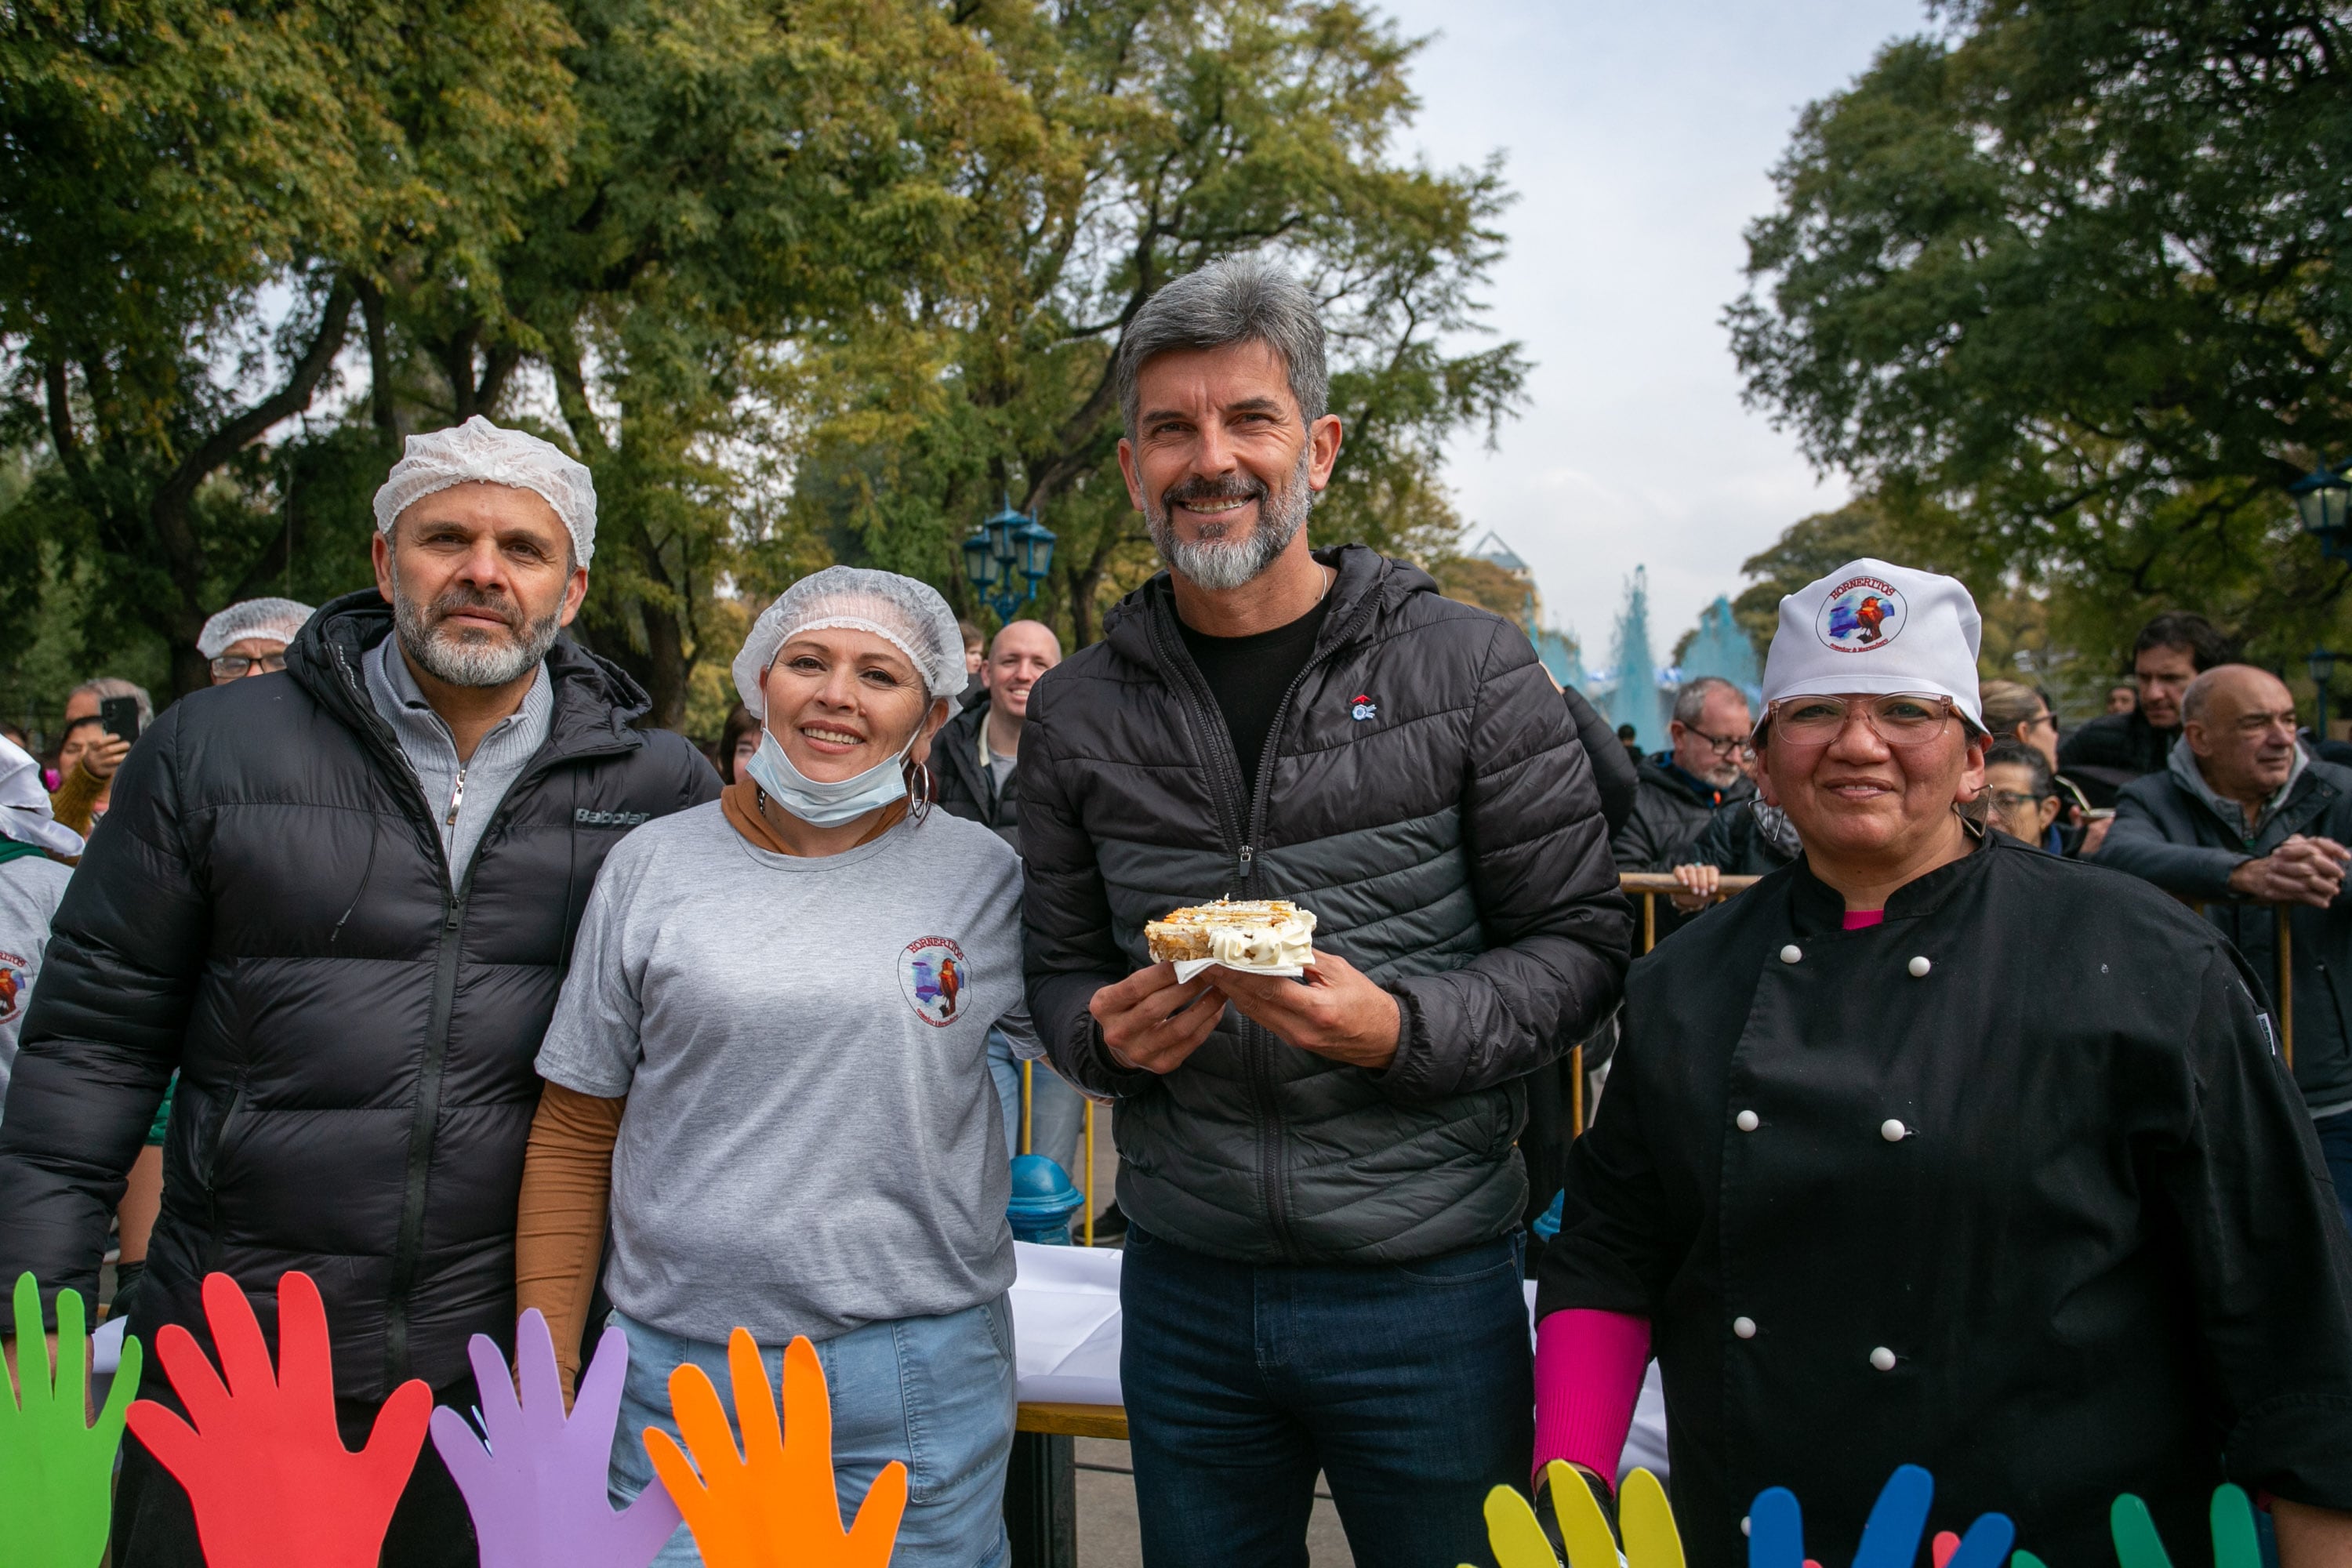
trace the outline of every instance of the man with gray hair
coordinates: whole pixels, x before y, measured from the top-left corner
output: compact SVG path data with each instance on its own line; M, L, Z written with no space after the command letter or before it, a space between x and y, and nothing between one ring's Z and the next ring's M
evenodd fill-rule
M413 1376L461 1409L473 1397L466 1342L478 1331L512 1345L517 1188L541 1085L533 1065L577 925L605 853L635 824L715 798L718 777L683 737L634 727L650 704L626 674L557 637L585 595L596 519L588 470L546 441L476 418L457 429L414 437L376 498L375 588L341 597L312 615L286 650L286 667L182 698L142 737L118 774L110 827L94 839L58 911L0 1128L0 1278L33 1272L49 1312L60 1287L94 1300L108 1215L173 1069L181 1075L164 1149L165 1196L130 1318L144 1342L176 1323L210 1347L201 1281L224 1271L251 1298L272 1335L280 1275L301 1268L323 1295L335 1348L333 1421L356 1448L387 1394ZM136 1436L126 1436L115 1500L111 1556L118 1568L197 1568L203 1558L187 1495ZM459 1568L477 1560L464 1501L428 1444L394 1515L381 1561L393 1568ZM142 1393L170 1404L160 1378Z
M1216 263L1167 285L1130 321L1117 353L1121 470L1167 568L1108 615L1104 637L1043 676L1030 697L1021 754L1027 968L1033 1016L1059 1071L1117 1103L1120 1205L1129 1222L1122 1279L1123 1370L1145 1563L1153 1568L1299 1562L1318 1472L1328 1478L1359 1565L1449 1563L1483 1535L1482 1501L1496 1484L1525 1484L1532 1438L1530 1353L1517 1241L1528 1182L1514 1141L1527 1112L1524 1079L1592 1031L1618 997L1630 933L1591 768L1559 697L1524 635L1497 616L1444 597L1421 570L1359 545L1310 550L1305 523L1340 453L1317 304L1302 287L1264 259ZM1297 978L1214 966L1184 980L1149 955L1145 922L1215 898L1289 900L1316 915L1313 963Z
M1669 725L1670 748L1640 762L1634 809L1612 842L1612 852L1621 871L1664 872L1685 859L1717 809L1752 798L1754 791L1740 764L1753 725L1747 697L1734 683L1717 677L1703 676L1685 683L1677 691Z

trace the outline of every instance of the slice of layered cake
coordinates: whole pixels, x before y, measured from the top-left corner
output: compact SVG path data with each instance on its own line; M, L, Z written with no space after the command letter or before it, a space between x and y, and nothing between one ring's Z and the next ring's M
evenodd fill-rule
M1316 916L1286 900L1223 901L1180 909L1146 926L1150 956L1156 962L1213 960L1218 963L1254 969L1299 967L1310 963Z

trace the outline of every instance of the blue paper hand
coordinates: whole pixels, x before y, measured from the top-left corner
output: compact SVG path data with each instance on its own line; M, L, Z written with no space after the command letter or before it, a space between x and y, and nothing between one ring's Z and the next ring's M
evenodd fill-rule
M1853 1560L1853 1568L1910 1568L1916 1563L1934 1492L1933 1478L1922 1468L1906 1464L1893 1472L1874 1506ZM1748 1568L1802 1568L1806 1562L1801 1505L1786 1488L1771 1488L1757 1496L1749 1513ZM2000 1568L2015 1539L2014 1525L2006 1516L1989 1512L1974 1521L1945 1568Z
M682 1521L666 1489L656 1480L622 1514L612 1511L605 1483L628 1361L626 1340L619 1327L605 1330L567 1421L551 1337L544 1318L534 1309L518 1320L517 1365L523 1389L521 1400L493 1341L478 1334L469 1343L488 1446L460 1413L445 1406L432 1412L432 1438L467 1501L476 1529L482 1568L645 1568Z

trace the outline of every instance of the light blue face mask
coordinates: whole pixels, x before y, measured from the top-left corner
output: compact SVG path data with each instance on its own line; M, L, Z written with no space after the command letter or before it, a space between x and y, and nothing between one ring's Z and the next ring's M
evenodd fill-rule
M796 768L762 721L761 744L743 766L753 781L785 811L816 827L836 826L907 797L909 789L901 764L921 731L920 725L899 753L842 782L828 783L812 780Z

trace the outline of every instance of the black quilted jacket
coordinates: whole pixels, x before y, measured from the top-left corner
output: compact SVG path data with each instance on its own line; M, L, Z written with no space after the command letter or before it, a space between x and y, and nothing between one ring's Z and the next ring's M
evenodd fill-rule
M1591 1032L1619 998L1632 922L1617 885L1591 773L1567 712L1522 633L1492 614L1441 597L1425 574L1359 545L1317 552L1339 572L1320 639L1275 721L1254 798L1246 798L1226 726L1181 637L1165 574L1131 595L1107 620L1107 637L1047 674L1033 692L1021 759L1027 965L1032 1012L1059 1068L1085 1086L1119 1095L1120 1206L1153 1234L1209 1254L1252 1261L1396 1261L1492 1239L1519 1222L1527 1184L1514 1143L1525 1112L1518 1079ZM1231 1009L1202 1047L1167 1077L1123 1071L1106 1056L1087 1004L1096 990L1147 962L1142 925L1171 909L1222 896L1292 898L1318 915L1316 944L1361 967L1400 999L1405 1031L1391 1068L1369 1072L1287 1047Z
M0 1131L0 1279L35 1271L47 1299L62 1285L93 1297L108 1221L173 1068L183 1075L166 1139L164 1198L131 1326L151 1346L162 1323L180 1322L209 1347L198 1290L205 1273L225 1269L247 1290L273 1340L275 1284L289 1268L311 1273L326 1300L341 1396L373 1400L412 1374L442 1388L464 1378L470 1334L512 1340L515 1207L527 1133L541 1088L532 1066L583 909L605 853L633 824L715 797L715 772L679 735L630 729L647 700L625 674L563 640L548 656L555 699L549 740L512 785L453 894L436 828L397 741L366 697L358 658L391 630L390 609L372 591L329 605L289 648L288 671L194 693L166 709L135 747L57 916Z

